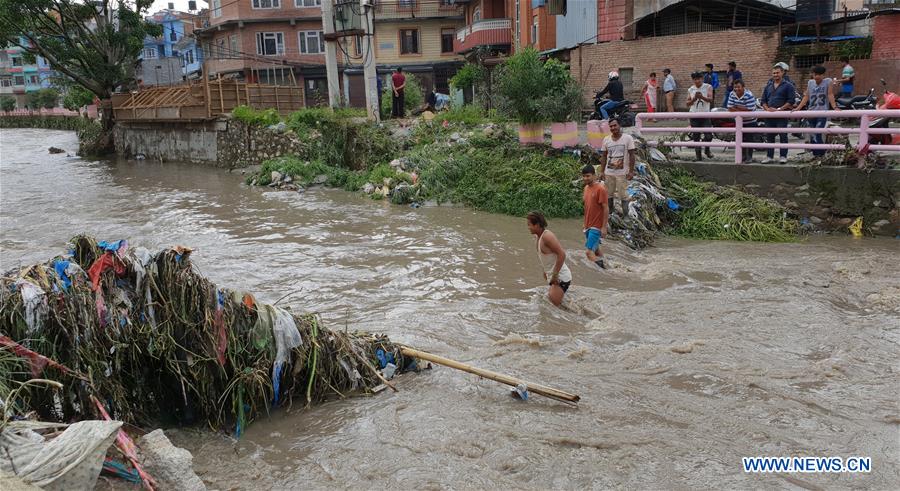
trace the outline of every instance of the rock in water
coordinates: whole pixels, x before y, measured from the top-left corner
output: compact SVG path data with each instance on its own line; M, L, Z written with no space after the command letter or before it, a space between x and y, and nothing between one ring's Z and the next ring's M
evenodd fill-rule
M271 181L273 184L277 184L282 180L283 176L280 172L276 171L272 171L271 174Z
M65 153L65 150L64 150L60 148L51 146L48 150L50 154L56 154Z
M192 455L189 451L174 446L160 428L140 438L137 442L140 460L148 474L156 480L160 489L184 490L193 491L205 491L206 487L202 481L192 469Z

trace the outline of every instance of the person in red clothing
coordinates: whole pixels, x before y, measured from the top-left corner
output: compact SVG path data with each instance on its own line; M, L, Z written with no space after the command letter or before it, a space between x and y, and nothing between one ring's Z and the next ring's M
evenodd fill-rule
M401 118L405 115L404 104L404 91L406 79L402 72L402 67L398 67L392 77L392 87L393 91L392 108L392 117L397 118Z
M603 269L607 268L600 248L602 235L606 233L609 214L608 203L608 192L605 185L597 179L594 167L589 164L582 169L582 177L585 185L583 195L585 215L584 224L584 232L586 239L585 245L587 258Z

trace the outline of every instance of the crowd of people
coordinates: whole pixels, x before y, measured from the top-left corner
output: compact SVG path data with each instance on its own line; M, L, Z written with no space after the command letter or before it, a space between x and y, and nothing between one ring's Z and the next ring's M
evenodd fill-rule
M721 106L730 111L794 111L802 109L815 110L839 109L834 96L838 88L841 97L852 97L855 72L848 58L844 56L840 77L832 78L826 77L826 67L819 65L813 67L811 77L804 87L798 87L788 75L789 66L783 62L776 63L759 99L748 89L742 73L734 61L729 62L723 84L713 64L707 63L704 71L696 71L691 74L691 82L686 91L686 102L689 112L708 112L720 101ZM651 72L642 87L641 91L648 113L664 110L658 99L659 85L656 72ZM662 70L664 77L662 88L666 111L674 112L678 85L669 68ZM764 123L766 127L781 128L788 126L788 119L767 118ZM712 127L712 121L707 118L691 118L691 127ZM696 159L713 158L709 147L696 147ZM808 123L814 128L824 128L827 123L827 118L811 118ZM712 133L696 133L691 134L693 141L711 141ZM753 157L753 149L742 149L742 162L750 162ZM744 118L743 128L759 126L757 118ZM823 143L823 134L814 132L810 137L811 143ZM779 151L779 163L787 163L787 149L782 147ZM774 161L774 149L768 149L766 158L761 163L770 163ZM757 134L749 133L745 135L745 141L754 142ZM787 143L788 133L780 133L778 137L781 143ZM766 142L774 143L776 134L766 134ZM823 156L824 150L812 150L815 156ZM716 95L720 88L724 89L721 98ZM797 101L802 88L803 97Z

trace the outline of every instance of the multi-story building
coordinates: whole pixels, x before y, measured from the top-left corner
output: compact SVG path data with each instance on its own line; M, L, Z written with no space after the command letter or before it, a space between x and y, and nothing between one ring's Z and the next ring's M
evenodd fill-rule
M159 24L163 33L158 37L147 37L144 41L144 47L141 54L141 72L139 76L144 85L164 85L179 83L183 80L196 77L202 63L202 53L193 34L194 29L200 22L202 15L169 10L163 10L152 15L146 20Z
M53 72L44 58L36 57L34 65L25 62L25 54L22 48L9 44L0 51L0 95L15 96L18 108L24 108L26 104L26 97L27 93L50 87ZM24 38L20 42L24 42Z
M455 51L470 58L477 54L488 57L500 54L512 54L518 49L532 47L542 52L555 50L557 42L557 16L549 4L551 0L457 0L456 4L463 4L466 25L457 31L454 47ZM586 0L573 1L569 0L568 4L575 4Z

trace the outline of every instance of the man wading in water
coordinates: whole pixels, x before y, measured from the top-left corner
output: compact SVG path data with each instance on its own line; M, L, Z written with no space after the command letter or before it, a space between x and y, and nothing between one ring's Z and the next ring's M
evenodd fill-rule
M534 211L527 214L527 222L530 233L536 236L536 247L539 261L541 265L545 280L549 282L548 298L555 306L559 306L572 281L572 276L568 267L565 263L566 253L554 233L546 229L547 223L546 219L542 213Z
M605 269L606 265L600 248L602 235L606 228L609 215L607 187L602 183L597 181L594 167L589 164L582 169L582 177L585 185L583 193L584 207L585 212L584 227L586 255L588 259L596 264L601 268Z

